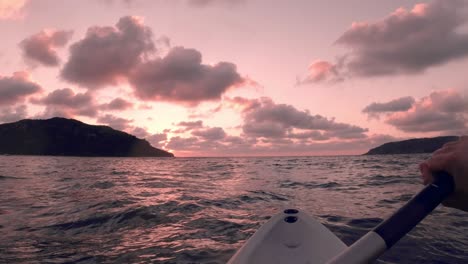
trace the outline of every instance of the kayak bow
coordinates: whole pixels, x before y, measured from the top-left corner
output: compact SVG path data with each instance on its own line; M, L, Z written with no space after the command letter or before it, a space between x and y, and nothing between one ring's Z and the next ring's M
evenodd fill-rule
M304 212L294 209L288 209L274 216L258 230L230 260L228 264L253 263L259 264L266 263L326 263L339 264L368 263L373 261L390 248L421 221L445 199L454 191L453 177L444 172L435 173L435 181L424 188L402 207L390 217L349 247L318 221Z

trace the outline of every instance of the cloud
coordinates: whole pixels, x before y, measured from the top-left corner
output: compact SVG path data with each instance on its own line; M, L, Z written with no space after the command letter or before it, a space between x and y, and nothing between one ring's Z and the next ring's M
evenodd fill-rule
M156 50L152 41L152 34L151 29L143 24L142 19L137 17L127 16L120 19L115 27L100 27L96 26L88 29L85 38L73 44L70 48L70 56L63 68L61 72L61 76L64 80L89 88L99 88L108 85L116 85L121 79L125 79L128 74L135 66L141 62L143 56Z
M34 66L37 64L41 64L45 66L58 66L60 62L60 59L57 53L56 49L65 46L72 36L73 31L54 30L42 30L42 31L29 37L25 39L20 43L20 47L23 53L23 58L28 62Z
M205 129L192 131L192 135L202 138L204 140L220 140L226 137L227 136L223 128L219 127L215 127L211 128L207 128Z
M42 90L40 85L30 80L28 72L15 72L12 77L0 76L0 106L8 105L12 105L19 102L22 102L25 98Z
M99 0L99 2L100 2L107 5L112 5L116 3L121 3L128 8L132 7L136 0Z
M130 132L129 134L136 136L136 137L144 139L150 135L145 128L139 127L134 127Z
M335 74L344 78L348 76L360 76L364 77L403 74L420 74L429 68L444 64L468 56L468 33L460 28L466 25L468 16L466 1L460 0L437 0L427 3L417 4L410 10L400 8L381 20L374 22L356 22L337 39L336 43L350 50L345 55L342 67L321 67L316 75L312 75L311 81L324 81L326 76ZM331 73L326 69L330 68L335 70ZM334 66L339 63L327 63Z
M133 103L121 98L116 98L111 101L111 102L104 104L100 105L100 109L105 110L112 110L121 111L126 110L133 107Z
M370 118L378 118L379 114L383 113L400 112L409 110L415 102L414 98L410 96L407 97L403 97L396 99L390 101L385 103L379 103L375 102L365 107L362 111L364 113L368 114L369 119Z
M192 49L188 49L181 47L176 47L171 49L165 57L146 62L137 66L135 70L131 73L129 80L133 87L137 97L143 100L167 101L181 103L193 106L198 104L203 101L219 100L222 94L231 88L245 84L247 81L237 72L236 65L228 62L220 62L214 65L202 64L202 56L199 51Z
M90 93L76 93L69 88L55 90L43 98L39 99L31 99L31 102L37 104L45 105L46 109L42 116L43 117L63 116L64 117L73 117L77 115L82 116L95 117L98 113L97 108L98 108L94 101L94 99Z
M5 107L0 109L0 122L5 123L14 122L19 120L24 119L27 117L27 106L25 105L20 105L16 107Z
M298 78L297 84L316 83L325 81L334 82L340 82L344 80L344 76L342 76L341 70L343 67L345 56L336 63L332 63L324 60L319 60L315 61L309 65L308 72L305 78L302 79Z
M234 6L242 4L246 1L244 0L187 0L187 1L190 6L199 7L204 7L216 5L231 6L231 7Z
M198 128L202 128L203 126L203 121L201 120L197 120L199 121L183 121L176 124L176 126L184 127L185 132L186 131Z
M407 111L389 114L385 122L400 130L407 132L447 132L466 131L468 122L467 116L468 114L468 96L460 93L454 90L446 90L433 92L428 96L422 98L413 104L413 106Z
M115 116L110 114L107 114L103 116L100 116L97 120L98 123L104 124L109 126L117 130L126 131L133 127L129 124L134 121L132 120L123 118Z
M26 5L28 1L29 0L3 0L1 1L0 2L0 20L7 19L17 19L22 17L23 15L23 10Z
M210 141L206 141L196 137L191 137L185 138L177 136L169 139L166 148L175 151L178 156L191 156L195 155L202 156L275 156L298 155L336 155L337 153L346 154L361 154L367 152L370 148L375 147L384 143L397 140L396 138L388 135L373 135L358 139L320 142L300 141L295 141L288 139L268 139L258 140L254 138L250 138L235 136L226 136L223 140Z
M146 137L146 139L151 145L155 147L160 148L164 147L165 143L167 139L167 134L163 133L157 133Z
M360 127L348 124L335 122L334 118L330 119L320 115L313 115L306 111L301 111L290 105L284 104L277 104L268 98L262 98L258 100L256 106L244 111L244 120L243 131L246 135L269 138L270 137L284 137L290 134L294 135L298 131L320 131L326 133L328 137L332 137L345 139L354 138L366 138L365 134L368 130Z

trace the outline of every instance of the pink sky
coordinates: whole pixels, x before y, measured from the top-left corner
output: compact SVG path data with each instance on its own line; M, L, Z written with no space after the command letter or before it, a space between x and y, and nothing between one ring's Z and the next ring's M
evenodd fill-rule
M74 118L88 123L108 125L146 139L156 147L171 151L177 156L325 155L360 154L384 142L415 137L466 134L468 122L468 76L464 73L468 67L468 2L455 0L421 1L382 0L343 1L191 0L97 0L71 1L49 0L0 0L0 66L0 123L11 122L26 118L49 118L55 116Z

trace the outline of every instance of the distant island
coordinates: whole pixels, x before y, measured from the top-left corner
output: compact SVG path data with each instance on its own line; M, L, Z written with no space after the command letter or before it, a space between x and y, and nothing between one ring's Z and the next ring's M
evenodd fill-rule
M77 120L57 117L45 120L33 120L27 119L12 123L0 124L0 154L19 155L36 155L69 156L136 157L175 157L172 153L152 147L149 142L124 132L113 129L107 126L99 126L86 124Z
M442 137L428 138L423 138L413 139L395 142L386 143L378 147L372 149L368 151L365 155L393 154L406 154L427 153L431 153L443 146L445 143L458 140L458 136L446 136Z

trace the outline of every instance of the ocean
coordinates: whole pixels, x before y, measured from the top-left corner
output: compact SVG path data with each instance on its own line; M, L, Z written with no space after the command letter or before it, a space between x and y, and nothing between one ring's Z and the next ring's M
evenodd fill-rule
M297 208L307 211L330 229L349 246L411 198L422 187L417 165L429 155L390 155L385 156L288 157L204 158L101 158L14 156L0 156L0 263L225 263L235 252L268 218L286 208ZM432 214L380 258L376 263L468 263L468 213L440 206Z

